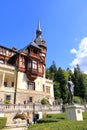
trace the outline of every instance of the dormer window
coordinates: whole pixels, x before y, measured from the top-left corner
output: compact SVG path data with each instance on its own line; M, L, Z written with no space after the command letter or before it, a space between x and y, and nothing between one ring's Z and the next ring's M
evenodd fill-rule
M34 49L34 53L37 54L38 52L38 51Z

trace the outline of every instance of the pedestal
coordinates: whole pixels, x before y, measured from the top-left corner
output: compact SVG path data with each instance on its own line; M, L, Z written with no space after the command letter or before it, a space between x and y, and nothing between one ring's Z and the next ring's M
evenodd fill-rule
M66 107L66 112L67 120L76 120L80 121L83 120L82 109L83 108L79 105L70 105Z

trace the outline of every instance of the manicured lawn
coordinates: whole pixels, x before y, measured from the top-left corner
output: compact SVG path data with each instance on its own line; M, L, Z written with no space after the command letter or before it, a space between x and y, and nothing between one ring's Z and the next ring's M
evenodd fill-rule
M51 114L45 115L45 116L42 120L42 121L40 119L40 122L42 122L43 123L38 123L33 125L29 126L29 129L27 130L87 130L87 111L83 113L83 119L85 120L81 121L72 121L66 120L66 114L65 113L55 114ZM47 119L47 124L46 122Z

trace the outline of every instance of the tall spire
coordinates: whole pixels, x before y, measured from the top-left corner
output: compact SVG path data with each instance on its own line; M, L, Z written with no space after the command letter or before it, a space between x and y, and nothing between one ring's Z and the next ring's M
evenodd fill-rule
M36 33L36 37L41 37L42 31L40 27L40 19L38 22Z
M40 20L38 20L37 28L36 33L36 39L34 40L37 45L43 48L44 46L46 49L46 42L43 40L42 35L42 31L40 25Z

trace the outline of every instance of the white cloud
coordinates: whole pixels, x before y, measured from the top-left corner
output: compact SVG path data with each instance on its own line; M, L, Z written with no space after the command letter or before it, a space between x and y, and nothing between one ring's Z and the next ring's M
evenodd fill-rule
M76 54L77 52L78 51L74 48L70 50L71 53Z
M87 72L87 37L84 37L81 41L79 45L78 50L77 50L74 48L69 51L74 54L75 54L75 58L73 60L70 64L70 65L72 68L76 66L78 63L82 71Z

